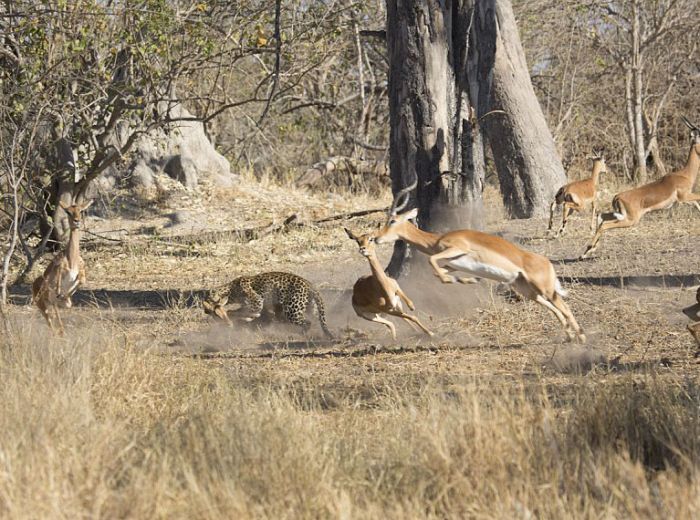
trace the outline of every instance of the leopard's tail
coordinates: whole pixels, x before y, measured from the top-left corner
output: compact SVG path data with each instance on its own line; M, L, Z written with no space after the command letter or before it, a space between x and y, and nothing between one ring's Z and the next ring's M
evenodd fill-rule
M327 326L325 308L323 300L320 294L317 290L312 290L311 292L313 300L316 306L321 327L328 338L333 339L334 337Z

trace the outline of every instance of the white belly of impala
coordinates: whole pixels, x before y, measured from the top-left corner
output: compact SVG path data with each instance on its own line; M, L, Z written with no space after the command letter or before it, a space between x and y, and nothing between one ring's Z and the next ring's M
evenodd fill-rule
M510 284L517 278L519 272L508 271L492 265L479 262L467 256L465 256L449 261L448 265L457 270L471 274L472 276L489 279Z
M394 294L392 297L390 302L392 307L395 309L401 309L401 303L400 299L398 295Z

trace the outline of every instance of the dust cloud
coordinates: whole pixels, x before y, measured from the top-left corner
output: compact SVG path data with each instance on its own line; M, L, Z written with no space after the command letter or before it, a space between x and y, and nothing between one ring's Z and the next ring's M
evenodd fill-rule
M351 303L354 280L371 273L365 261L358 261L343 273L342 288L320 289L325 306L328 326L336 340L327 339L321 329L315 306L306 315L312 326L306 335L299 326L277 320L271 317L250 322L243 321L230 314L234 326L213 322L204 330L187 332L179 336L175 346L182 347L199 352L262 351L280 348L293 349L320 347L342 344L350 346L368 342L387 346L409 341L413 344L429 343L445 337L440 327L452 319L462 319L493 297L491 284L484 282L476 284L443 284L434 276L425 259L419 256L410 265L409 274L399 280L399 284L416 306L416 311L410 311L404 304L404 311L414 315L435 334L432 338L412 327L402 319L384 315L396 326L397 340L392 339L389 329L384 325L366 320L357 316ZM297 272L301 276L314 280L322 279L322 272Z

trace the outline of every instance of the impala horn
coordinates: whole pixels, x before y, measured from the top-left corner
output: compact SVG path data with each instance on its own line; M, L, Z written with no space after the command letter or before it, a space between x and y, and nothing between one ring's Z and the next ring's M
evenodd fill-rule
M391 207L389 211L389 216L394 216L398 214L408 204L410 197L410 193L417 187L418 181L417 179L409 186L404 188L398 192L395 196Z
M685 116L681 115L681 117L690 130L700 130L700 128L699 128L691 123Z

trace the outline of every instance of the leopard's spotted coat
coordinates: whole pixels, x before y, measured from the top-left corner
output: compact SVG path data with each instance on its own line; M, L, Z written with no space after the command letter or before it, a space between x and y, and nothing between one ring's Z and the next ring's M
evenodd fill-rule
M281 316L291 323L302 327L306 333L311 324L306 318L307 311L310 309L312 300L316 307L321 327L328 337L333 337L326 324L326 317L324 304L320 294L309 281L295 274L284 272L266 272L255 275L237 277L228 286L227 293L222 294L225 299L205 306L205 312L212 315L222 317L223 305L227 303L239 303L243 306L241 311L248 312L247 316L250 320L259 318L263 312L265 301L271 302L275 316ZM208 309L215 309L219 304L219 313ZM237 316L246 315L236 311Z

